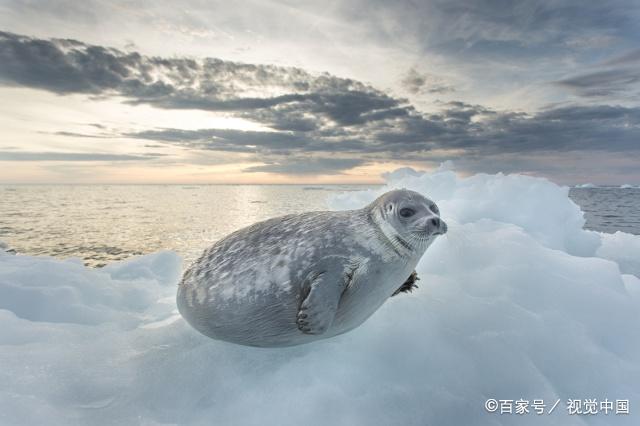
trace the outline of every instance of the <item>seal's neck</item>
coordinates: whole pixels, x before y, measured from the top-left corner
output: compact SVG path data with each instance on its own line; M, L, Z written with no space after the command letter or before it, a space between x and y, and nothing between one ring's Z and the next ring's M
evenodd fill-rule
M388 247L394 254L403 259L408 260L416 256L418 249L400 235L394 227L386 220L385 214L380 208L374 207L367 212L370 220L376 231L377 236L381 243Z

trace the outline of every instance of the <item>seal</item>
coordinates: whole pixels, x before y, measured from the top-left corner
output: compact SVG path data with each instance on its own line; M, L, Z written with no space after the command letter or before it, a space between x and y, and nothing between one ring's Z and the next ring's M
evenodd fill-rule
M387 192L360 210L311 212L269 219L234 232L207 249L186 271L179 285L177 303L180 313L196 330L212 338L249 346L276 347L297 345L342 334L362 324L390 297L414 289L417 278L414 268L430 244L448 230L435 203L417 192L404 189Z

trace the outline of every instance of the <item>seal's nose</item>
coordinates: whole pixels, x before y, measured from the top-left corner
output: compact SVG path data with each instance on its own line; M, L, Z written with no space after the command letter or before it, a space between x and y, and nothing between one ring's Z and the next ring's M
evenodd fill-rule
M435 217L428 220L428 225L431 230L432 234L437 235L445 234L446 233L448 229L447 225L444 221L437 217Z

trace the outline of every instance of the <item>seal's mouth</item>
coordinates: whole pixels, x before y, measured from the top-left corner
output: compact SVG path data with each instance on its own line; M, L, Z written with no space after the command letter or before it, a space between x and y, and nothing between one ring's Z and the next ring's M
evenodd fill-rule
M419 240L425 243L432 240L436 237L446 234L448 230L448 226L445 222L438 218L432 218L427 221L426 225L423 225L419 228L415 228L413 235ZM413 238L407 238L410 240Z

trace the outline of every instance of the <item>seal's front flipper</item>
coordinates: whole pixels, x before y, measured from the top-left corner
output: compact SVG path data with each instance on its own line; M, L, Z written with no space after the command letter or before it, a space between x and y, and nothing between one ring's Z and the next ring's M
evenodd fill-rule
M336 313L341 295L348 283L348 277L345 273L345 259L337 257L330 257L324 259L314 266L313 271L308 275L303 288L304 297L297 314L296 322L299 330L306 334L322 334L327 331L332 324Z
M406 292L412 292L414 288L418 288L418 287L415 282L421 279L418 276L416 271L413 271L409 277L392 295L392 297L398 294Z

